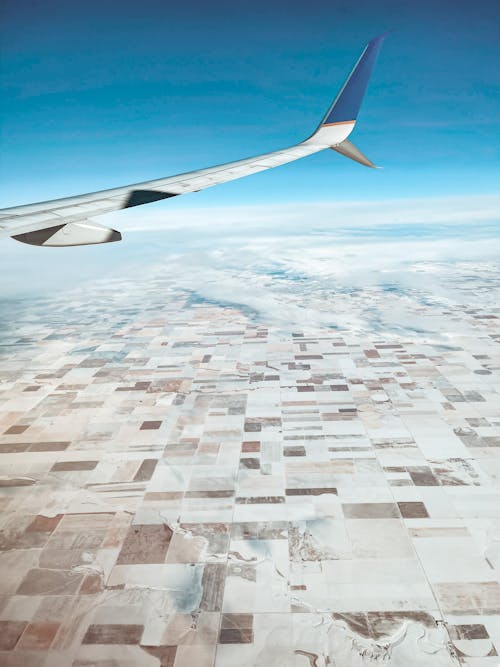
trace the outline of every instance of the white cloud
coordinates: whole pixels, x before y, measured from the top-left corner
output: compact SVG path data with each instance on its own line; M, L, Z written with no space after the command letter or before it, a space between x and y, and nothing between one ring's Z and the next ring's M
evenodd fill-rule
M114 216L111 223L125 231L125 243L106 247L49 250L5 243L6 277L0 289L0 293L11 294L15 285L24 285L26 291L59 289L60 284L84 285L88 279L117 277L140 281L159 273L177 286L202 298L253 309L266 322L288 330L296 328L337 327L361 335L378 330L385 335L411 335L424 331L428 336L453 337L455 324L439 313L473 297L475 306L493 308L498 301L500 242L498 226L500 195L416 200L397 200L359 203L348 202L198 209L142 208Z
M493 237L475 239L469 234L462 238L428 236L422 239L402 238L396 233L387 238L360 235L356 232L337 234L335 229L329 234L308 236L303 234L258 236L253 234L225 237L206 248L166 257L156 269L171 277L176 285L208 300L239 305L256 311L263 320L286 329L316 327L336 327L360 334L379 329L388 335L400 333L452 337L455 325L449 318L441 315L441 311L471 297L463 291L492 279L499 281L500 239ZM495 307L499 295L494 289L475 294L476 306Z
M198 208L194 207L170 208L168 202L155 207L135 209L106 217L124 231L166 230L192 228L222 229L228 227L241 229L262 228L278 232L284 228L305 227L303 229L329 227L375 226L393 224L473 224L477 222L494 221L500 218L500 195L479 195L475 196L412 199L399 199L356 202L351 201L290 203L237 207Z

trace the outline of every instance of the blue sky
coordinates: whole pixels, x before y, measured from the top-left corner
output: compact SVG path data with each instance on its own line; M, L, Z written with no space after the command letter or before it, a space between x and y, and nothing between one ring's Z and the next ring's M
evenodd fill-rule
M158 208L208 207L292 201L366 200L498 192L500 157L498 137L500 118L500 5L494 1L374 2L211 2L171 3L157 0L68 2L63 0L23 1L6 0L3 9L1 117L2 149L0 200L2 206L53 198L173 174L284 147L304 138L316 125L366 43L372 37L389 29L394 31L385 42L352 139L372 159L385 168L380 172L369 170L329 152L200 193L153 205Z

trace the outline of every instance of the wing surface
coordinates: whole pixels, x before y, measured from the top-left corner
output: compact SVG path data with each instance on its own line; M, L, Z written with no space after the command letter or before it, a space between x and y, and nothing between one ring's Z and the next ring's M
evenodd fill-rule
M201 190L293 161L321 150L328 146L308 145L304 144L242 160L174 176L66 198L0 210L0 236L15 236L62 225L82 222L91 217L161 200L171 197ZM51 245L45 242L39 245Z

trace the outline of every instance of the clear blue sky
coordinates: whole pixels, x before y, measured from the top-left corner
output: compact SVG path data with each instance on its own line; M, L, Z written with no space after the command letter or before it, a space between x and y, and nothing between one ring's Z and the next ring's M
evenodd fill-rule
M2 143L0 206L6 206L84 192L173 174L284 147L304 138L316 125L367 41L385 30L395 30L385 42L352 139L372 159L385 168L379 172L368 170L329 151L272 171L154 206L213 206L272 202L411 197L498 192L500 169L499 133L500 117L500 2L492 0L442 0L350 2L339 1L201 2L178 3L155 0L132 1L4 0L2 23L1 123Z

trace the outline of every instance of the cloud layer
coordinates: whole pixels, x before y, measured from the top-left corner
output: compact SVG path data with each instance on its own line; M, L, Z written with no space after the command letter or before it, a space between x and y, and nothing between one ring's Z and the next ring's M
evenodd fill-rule
M437 199L383 201L367 203L345 202L207 209L143 208L108 217L108 223L123 229L125 242L111 246L58 249L32 248L6 240L0 247L5 273L0 293L5 298L47 293L73 286L84 294L86 282L115 278L140 279L160 273L174 286L189 293L193 299L233 305L252 311L255 317L288 330L298 327L326 327L362 334L374 330L385 334L454 337L452 322L438 313L458 303L474 302L477 307L494 308L499 299L500 263L500 243L499 224L500 196ZM10 303L0 304L5 312Z

